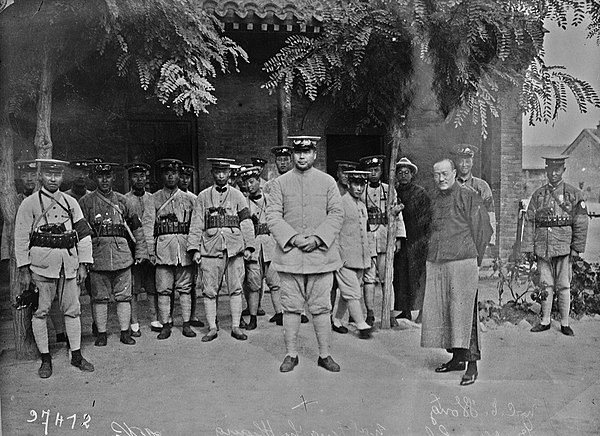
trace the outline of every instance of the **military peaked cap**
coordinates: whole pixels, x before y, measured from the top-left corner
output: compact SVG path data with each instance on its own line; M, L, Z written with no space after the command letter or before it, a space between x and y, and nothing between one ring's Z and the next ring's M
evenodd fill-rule
M566 159L570 158L569 157L568 155L555 155L557 156L552 156L542 157L545 161L545 163L546 167L559 165L561 166L565 164Z
M271 148L271 153L275 155L276 156L290 156L294 153L293 152L292 148L287 146L277 146Z
M316 143L322 138L318 136L308 136L304 135L302 136L288 136L288 139L291 143L294 151L308 150L312 149L316 149Z
M169 158L164 158L166 159L161 159L156 161L156 164L161 172L164 171L175 171L179 172L181 168L181 166L183 162L181 160L177 159Z
M29 160L25 161L20 161L15 163L16 169L21 172L37 172L37 165L36 160Z
M150 171L150 165L146 163L140 162L131 162L133 163L128 163L124 164L124 166L129 173L136 172L142 172L146 173Z
M474 156L479 150L477 147L469 144L456 144L450 154L452 155L460 157L474 157Z
M349 171L344 171L344 174L347 175L349 183L350 182L357 182L364 183L366 184L370 175L370 172L366 171L351 170Z
M385 156L383 155L376 155L372 156L368 156L360 158L360 163L365 167L378 166L382 166L385 160Z

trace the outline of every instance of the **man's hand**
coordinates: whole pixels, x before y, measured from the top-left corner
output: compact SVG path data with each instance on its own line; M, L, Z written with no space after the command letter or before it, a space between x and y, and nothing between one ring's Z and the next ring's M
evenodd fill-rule
M80 285L84 282L86 278L88 273L87 266L84 264L80 263L78 269L76 278L76 282L79 286Z
M307 243L307 237L306 237L302 235L295 235L290 241L291 245L298 248L302 250L304 249Z
M30 286L31 280L31 274L30 270L29 265L27 265L19 268L19 281L21 288L21 289L25 289Z
M394 252L397 253L401 250L402 243L401 239L397 238L395 242L395 248Z
M245 249L243 255L244 260L246 261L250 260L252 255L252 251L249 249Z
M155 255L151 254L149 257L149 261L150 261L152 265L156 265L157 259Z
M136 258L135 261L135 265L141 264L144 260L143 258Z
M399 203L392 207L392 212L394 216L398 216L400 213L404 208L405 207L403 203L399 202L401 203Z
M193 255L193 262L199 265L201 262L201 256L200 251L195 251Z
M313 235L311 236L306 237L306 242L304 246L304 247L300 249L305 252L311 252L315 250L317 248L323 243L321 239L318 237Z

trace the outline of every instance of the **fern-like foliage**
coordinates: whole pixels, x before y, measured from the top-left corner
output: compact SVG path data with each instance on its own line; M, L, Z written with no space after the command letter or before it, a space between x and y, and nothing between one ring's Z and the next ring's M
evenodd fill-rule
M130 0L126 1L104 0L107 4L99 32L98 47L102 52L110 44L116 46L121 52L115 64L120 75L137 74L141 89L152 90L158 99L177 113L191 112L197 115L207 111L208 106L215 103L214 88L209 81L218 74L238 69L238 60L247 61L247 54L232 40L224 36L222 23L214 16L204 11L192 0Z
M314 100L319 95L330 94L350 107L363 108L366 118L378 123L388 124L393 114L406 113L411 103L411 81L421 79L413 77L411 53L418 52L424 62L431 63L433 74L432 86L441 113L459 125L469 120L481 126L482 135L486 136L490 117L498 117L501 107L501 95L511 89L522 89L522 95L519 101L532 122L546 122L555 118L566 108L566 93L569 89L576 99L579 110L584 111L590 106L600 106L598 95L590 85L568 74L558 67L546 67L543 62L544 20L553 19L561 26L578 25L590 17L590 37L599 37L600 3L596 0L384 0L367 2L334 0L326 2L324 33L320 37L294 36L287 39L286 46L264 65L270 75L265 87L272 89L281 84L288 89L294 88Z

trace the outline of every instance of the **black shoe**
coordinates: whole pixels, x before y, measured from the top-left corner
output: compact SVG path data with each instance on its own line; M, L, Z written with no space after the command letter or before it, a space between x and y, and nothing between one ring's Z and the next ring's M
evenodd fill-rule
M245 334L240 331L232 330L231 332L231 336L235 339L237 340L244 341L248 338L246 334Z
M281 312L282 313L277 313L272 317L269 320L270 323L274 322L278 325L282 325L283 323L283 313Z
M190 322L184 322L182 332L183 336L193 338L191 337L195 337L198 335L191 329L190 324Z
M340 366L333 360L331 356L328 356L324 359L320 357L318 359L318 366L323 368L331 372L339 372L340 370Z
M209 330L209 332L201 338L201 341L204 342L209 342L217 338L218 336L217 330Z
M462 377L460 383L461 386L465 386L469 385L474 384L478 376L478 372L477 371L472 374L465 373Z
M196 319L189 321L190 326L195 327L199 327L197 328L203 327L206 325L200 320Z
M137 330L137 331L130 330L130 336L133 337L141 337L142 333L141 335L141 330Z
M121 331L120 340L120 342L126 345L132 345L136 344L136 342L131 336L128 329L124 331Z
M247 324L246 329L247 330L253 330L257 328L257 316L255 315L251 315L250 318L250 322Z
M541 323L538 324L530 329L530 332L540 332L549 330L551 326L548 324L545 325Z
M38 370L38 374L40 378L49 378L52 374L52 365L51 360L45 360L47 361L42 360L41 366Z
M97 337L99 333L97 327L97 326L95 322L93 322L92 325L92 333L94 337Z
M348 323L354 323L355 321L352 316L349 316L348 321Z
M292 371L298 364L299 360L298 356L297 356L293 358L291 356L287 355L286 356L283 362L280 367L280 372L284 372L283 373Z
M248 316L250 315L249 308L247 308L242 311L241 316Z
M399 319L403 319L412 320L412 315L410 311L403 311L394 318Z
M359 338L362 339L370 339L372 336L372 329L370 328L366 328L368 329L359 329Z
M440 373L442 373L454 371L461 371L465 370L466 367L465 362L458 361L453 359L452 358L449 362L442 364L436 368L435 367L435 372Z
M157 339L162 340L169 338L171 334L171 324L169 323L165 323L167 324L164 324L158 336L157 334Z
M105 332L98 332L98 335L96 340L94 344L96 346L106 346L107 344L107 333Z
M342 325L343 326L339 326L339 327L332 323L331 325L333 331L340 334L344 334L348 333L348 328Z
M151 331L154 332L160 332L162 331L162 327L158 327L151 324L150 327Z
M302 314L301 317L301 322L302 324L307 323L309 322L309 318L306 315Z
M257 316L265 316L266 313L265 312L260 306L257 311Z
M93 372L95 368L92 364L82 357L81 358L77 360L73 358L71 360L71 365L76 367L80 369L81 371L86 372Z
M244 319L242 318L240 318L239 328L242 329L247 329L248 325Z
M574 336L574 332L573 331L570 327L571 326L561 326L561 332L565 335L570 336Z

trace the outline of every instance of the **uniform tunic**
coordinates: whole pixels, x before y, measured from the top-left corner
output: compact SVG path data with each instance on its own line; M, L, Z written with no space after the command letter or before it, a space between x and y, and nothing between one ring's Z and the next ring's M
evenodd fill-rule
M584 252L586 247L588 222L587 209L581 191L574 187L561 181L556 187L546 184L534 192L529 203L525 218L522 245L522 252L534 252L537 256L548 259L553 257L568 255L572 249L580 253ZM549 226L536 224L536 213L540 219L555 217L569 220L570 224L553 227Z
M337 237L342 225L344 213L340 195L335 180L330 176L315 168L304 171L294 169L280 176L272 181L270 199L267 209L267 224L276 242L272 263L277 271L295 274L312 274L336 271L342 265L337 242ZM287 244L295 235L318 236L325 245L309 253L304 252Z
M479 195L473 190L456 183L446 191L437 190L432 196L432 212L431 233L426 267L427 271L426 287L423 308L423 322L421 342L422 347L453 348L470 349L472 353L478 352L479 348L478 324L476 318L476 300L478 281L478 264L482 259L492 231L487 212Z
M154 206L154 200L151 193L145 191L140 197L132 190L124 195L130 202L132 212L136 214L140 219L142 223L142 229L144 229L145 249L139 254L144 262L132 265L132 290L134 294L139 294L143 288L146 293L156 294L155 281L155 266L148 262L150 255L150 251L154 246L154 238L152 233L148 234L145 229L153 228L153 216L151 211Z
M92 240L93 246L94 262L91 271L114 271L130 267L134 263L134 258L141 258L142 254L148 251L142 228L130 228L135 238L135 252L132 253L127 238L119 236L94 236ZM79 202L85 218L90 224L93 230L98 232L102 222L109 222L113 224L122 224L133 216L129 202L123 194L111 191L106 196L97 189L81 198Z
M156 256L156 261L157 265L184 266L188 266L192 264L191 257L187 251L187 241L188 235L184 234L166 234L154 237L154 226L160 217L171 214L175 215L180 223L189 221L194 207L194 198L176 187L174 191L164 188L153 194L154 206L150 209L151 219L146 220L144 227L144 233L147 235L152 235L152 245L149 249L150 255Z
M492 236L496 233L496 229L495 206L492 191L488 183L482 179L471 175L467 178L457 178L457 182L462 185L469 187L476 191L481 197L485 207L488 212L490 219L490 223L492 226L493 232ZM492 239L489 243L493 243Z
M35 223L42 214L39 195L37 192L23 200L18 210L15 223L15 254L18 267L29 265L32 272L47 278L58 278L62 268L67 279L75 278L80 263L92 263L92 244L89 236L81 238L74 249L41 247L36 246L29 248L29 237ZM40 190L46 194L40 197L45 211L52 202L52 198L56 198L61 204L70 210L72 217L57 204L53 205L43 218L38 222L37 227L47 224L63 224L68 231L73 229L72 224L84 218L81 208L75 199L58 191L52 194L44 188Z
M371 257L374 252L374 237L368 230L366 205L360 200L356 199L347 193L341 196L344 209L344 219L339 238L339 248L343 266L335 274L342 297L347 300L359 300L362 294L361 289L361 283L364 270L371 266Z
M238 189L228 187L221 194L214 185L202 191L195 200L187 245L187 250L199 250L202 257L221 257L226 253L228 257L233 257L241 253L247 248L254 248L254 229L248 212L246 198ZM219 215L219 208L223 208L224 215L239 216L239 227L221 227L207 228L206 215ZM242 211L242 216L238 215Z

